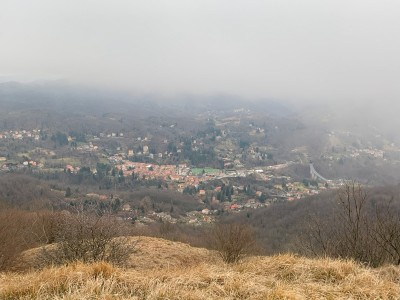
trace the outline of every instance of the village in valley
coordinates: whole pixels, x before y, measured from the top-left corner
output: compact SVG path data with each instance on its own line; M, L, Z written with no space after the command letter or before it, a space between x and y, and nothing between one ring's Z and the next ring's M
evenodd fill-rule
M73 130L61 132L45 128L4 130L0 132L0 172L26 173L38 178L48 180L60 180L66 184L54 184L54 189L64 196L65 203L86 199L102 202L119 202L113 211L123 219L142 224L160 221L188 223L196 225L213 222L218 215L256 209L284 201L293 201L319 193L324 190L338 188L340 180L330 180L313 177L309 164L311 158L310 147L293 145L292 149L281 151L277 137L285 135L294 128L281 129L277 121L257 122L254 113L244 109L236 109L221 116L217 114L199 114L196 121L201 126L188 132L179 122L152 122L152 129L146 133L143 129L137 131L131 130L86 132ZM180 193L189 196L198 203L195 210L187 210L179 214L173 213L173 200L168 209L156 208L154 204L142 205L153 200L144 197L139 204L130 201L127 191L136 191L142 188ZM351 146L341 149L336 145L318 157L321 163L340 163L345 160L369 156L376 160L388 160L384 150ZM79 190L79 186L82 182L91 187ZM327 139L332 139L334 133L326 132ZM390 154L399 151L392 145Z

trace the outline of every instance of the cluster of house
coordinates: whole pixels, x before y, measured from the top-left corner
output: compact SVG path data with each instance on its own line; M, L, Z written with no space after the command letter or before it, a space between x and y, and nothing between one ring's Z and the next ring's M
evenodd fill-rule
M29 167L39 168L43 168L44 164L43 163L32 160L26 160L22 162L13 162L7 161L6 157L0 157L0 171L7 172L9 171L23 169Z
M117 169L122 170L124 176L131 176L133 175L142 180L159 180L168 183L169 188L182 192L188 187L198 187L201 182L206 182L218 178L244 176L251 174L257 174L261 180L267 182L279 180L287 182L285 188L278 184L274 185L272 192L277 198L291 201L305 197L314 194L318 193L320 189L326 189L322 186L318 188L306 187L301 183L296 182L292 182L291 178L286 176L277 176L272 172L289 164L284 164L271 167L265 170L259 169L246 170L242 172L234 170L222 170L203 168L189 168L186 164L172 165L162 165L146 163L133 162L119 158L116 162L115 158L111 161ZM215 196L220 187L216 187L215 190L209 191L202 189L197 189L197 195L201 198L206 198L212 194L211 201L216 201ZM259 201L254 200L254 202L244 203L240 203L245 207L257 208L261 205ZM234 189L235 194L239 194L244 189L239 187ZM256 200L262 196L262 191L256 191ZM234 210L240 209L243 207L228 207Z
M152 179L161 180L167 182L171 182L177 184L177 190L182 191L187 186L191 186L198 185L200 182L199 176L189 175L190 171L186 164L174 165L163 165L151 164L145 163L133 162L126 160L121 160L115 167L123 171L124 176L130 176L134 175L141 179L146 180L154 180Z
M101 138L105 138L105 137L109 138L114 137L124 137L124 133L120 132L122 133L118 133L112 132L110 133L100 133L99 136Z
M94 152L100 149L99 148L99 147L91 142L83 144L77 146L76 149L77 150L87 152ZM70 142L70 137L68 139Z
M211 223L215 221L215 217L211 214L203 212L209 209L205 209L201 211L193 211L189 212L184 216L180 216L178 219L173 217L169 214L164 212L150 212L146 215L141 215L133 216L129 213L122 218L126 220L131 220L135 219L135 224L140 225L145 225L161 221L169 223L185 223L197 226L207 223Z
M383 159L384 157L384 151L382 150L370 148L368 149L355 149L351 152L350 156L354 158L358 157L363 154L374 157L375 158L379 158Z
M385 152L382 150L374 148L357 149L353 147L349 147L345 152L333 155L334 154L325 154L321 157L330 161L337 161L344 157L355 158L359 158L364 156L376 158L381 159L385 159Z
M155 222L180 223L185 223L195 225L201 225L205 223L210 223L215 221L215 215L220 212L217 210L212 210L205 208L200 211L191 211L177 217L173 217L167 212L161 212L149 211L145 214L141 214L139 209L131 206L128 202L122 205L122 210L118 213L119 217L125 220L131 221L135 220L135 224L139 225L143 225L150 224ZM103 195L91 194L87 194L87 196L91 195L93 199L96 198L100 200L108 200L107 196Z
M80 169L80 167L75 167L71 165L69 165L69 164L65 166L64 169L66 172L73 173L77 173Z
M0 139L8 139L21 140L27 138L37 140L41 139L40 138L40 129L34 129L32 130L16 130L14 131L12 130L0 132Z

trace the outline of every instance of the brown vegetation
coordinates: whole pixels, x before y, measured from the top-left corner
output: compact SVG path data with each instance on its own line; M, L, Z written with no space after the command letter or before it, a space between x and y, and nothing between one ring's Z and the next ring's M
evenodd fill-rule
M255 251L255 247L256 241L254 233L250 226L246 224L242 223L217 223L212 230L210 240L211 244L217 251L222 260L227 263L235 263Z
M310 259L287 255L282 255L267 257L250 257L237 264L226 264L219 260L208 261L208 257L215 258L215 254L204 249L196 249L186 245L152 238L143 238L146 246L134 256L140 264L123 270L103 262L88 264L76 263L61 267L52 267L23 274L9 273L0 275L0 299L161 299L398 299L400 295L400 286L398 280L400 273L399 267L390 266L374 269L367 268L349 260L317 259ZM154 255L160 255L162 264L160 269L158 262L154 263Z
M348 191L352 200L362 199L362 193L367 193L360 212L358 205L358 214L354 209L355 203L351 204L352 209L351 218L344 222L344 204L341 204L340 198L347 201L347 196L344 196L345 187L341 190L322 192L318 195L294 201L278 203L252 211L246 211L222 218L228 221L247 223L254 229L258 242L267 255L290 252L304 255L317 256L350 257L374 265L389 263L397 264L400 252L400 185L379 187L362 187L359 191L356 183L354 189L355 199L350 195L354 193L352 186ZM347 237L339 234L345 228L352 228L353 236L352 242L350 232L346 233ZM340 252L333 250L337 246L341 248ZM357 256L349 254L358 251ZM331 250L326 251L328 246Z
M70 262L79 261L84 263L100 261L104 261L116 264L124 263L128 258L130 253L134 251L134 245L129 245L124 237L115 238L121 234L122 224L109 214L104 214L86 213L81 210L72 214L68 212L57 214L57 220L53 216L51 224L52 236L54 236L54 243L53 247L43 247L41 252L37 259L50 264L62 264Z
M124 261L123 266L127 268L133 268L137 270L143 270L155 268L167 268L188 267L204 262L215 263L219 260L216 253L203 248L192 247L185 243L175 242L159 238L140 236L142 237L126 237L124 240L126 247L134 248L135 252L130 252L128 259ZM39 259L44 248L38 247L24 252L19 259L18 266L18 271L26 271L31 269L47 267L48 263ZM54 245L49 245L45 247L50 249Z
M315 255L326 255L332 257L351 258L357 261L368 264L372 266L378 266L387 263L400 264L400 218L391 200L387 201L382 197L377 201L371 201L365 188L356 183L352 182L344 185L338 192L336 205L333 206L332 214L329 216L315 216L310 219L310 226L302 241L308 250Z
M75 261L89 262L100 261L106 261L116 264L122 264L134 250L134 245L127 245L125 239L129 232L124 223L119 221L109 213L97 211L81 210L54 212L48 210L33 212L8 208L0 211L0 271L25 268L20 259L20 254L24 251L42 245L40 253L36 257L34 262L30 260L30 265L62 264Z
M34 242L32 241L30 235L26 233L31 229L31 225L32 215L24 212L12 209L6 209L1 211L0 212L0 271L10 268L13 264L15 260L21 252L34 246Z
M46 207L50 207L51 199L53 200L57 199L57 195L51 191L47 185L38 180L26 175L12 174L8 174L6 175L0 175L0 207L4 206L22 209L35 210Z

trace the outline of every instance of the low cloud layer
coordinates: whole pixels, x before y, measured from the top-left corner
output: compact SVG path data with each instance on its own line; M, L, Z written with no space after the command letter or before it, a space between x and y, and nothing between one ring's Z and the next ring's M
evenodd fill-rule
M349 101L394 103L400 99L400 41L397 36L400 29L399 2L387 0L376 1L314 0L297 1L233 0L120 0L116 1L94 0L71 1L63 0L40 0L36 1L6 0L0 3L0 78L30 78L34 79L61 78L74 82L165 94L186 93L203 94L226 93L247 97L323 101Z

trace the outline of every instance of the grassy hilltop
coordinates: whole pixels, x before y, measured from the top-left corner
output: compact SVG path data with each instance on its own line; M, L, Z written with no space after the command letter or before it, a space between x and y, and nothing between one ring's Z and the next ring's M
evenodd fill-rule
M60 267L50 267L39 270L0 274L0 299L400 299L400 268L393 266L389 266L373 269L349 261L329 259L309 259L286 254L282 255L258 257L250 257L237 264L228 265L223 263L214 252L180 243L155 238L141 237L137 245L137 250L124 268L119 268L103 262L90 264L75 263ZM35 250L25 253L25 260L29 260ZM138 238L131 238L133 244Z

